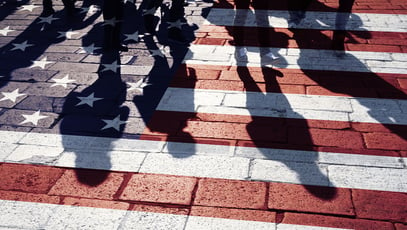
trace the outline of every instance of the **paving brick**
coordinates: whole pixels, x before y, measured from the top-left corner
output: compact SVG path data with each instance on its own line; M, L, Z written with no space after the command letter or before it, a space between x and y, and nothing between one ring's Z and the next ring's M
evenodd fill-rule
M53 83L36 83L26 90L25 93L32 95L42 96L55 97L66 97L75 87L74 85L70 84L65 88L66 87L58 86L53 86Z
M120 197L120 199L124 200L141 201L162 203L181 204L187 205L191 203L192 193L196 183L196 178L185 177L167 176L162 175L140 174L134 174L131 178Z
M84 198L88 198L105 199L112 200L117 191L118 191L123 180L123 173L116 173L98 170L92 170L78 169L76 170L67 170L51 189L49 193L51 195L58 195L80 197Z
M407 150L407 141L400 136L396 134L392 133L381 133L375 132L377 133L367 133L363 134L367 147L368 148L377 149L398 150Z
M407 230L407 224L403 224L397 223L395 225L396 230Z
M266 199L266 183L260 182L238 181L230 181L218 179L201 179L198 184L198 188L194 202L194 205L200 205L218 207L250 208L255 209L265 209Z
M170 214L179 215L188 215L190 212L189 208L177 207L168 207L165 205L161 206L156 204L150 205L140 204L136 204L132 207L131 211L151 212L160 213Z
M304 214L300 213L285 213L283 219L281 223L286 224L298 224L312 226L330 227L335 228L353 229L358 230L381 229L393 229L392 223L379 221L359 219L347 218L330 216L322 215Z
M12 190L28 192L43 194L47 193L49 190L61 176L65 170L56 168L50 167L28 165L10 164L2 164L0 167L0 174L2 179L0 185L0 189L5 190Z
M388 220L400 222L407 223L407 206L404 204L407 199L407 193L385 192L380 191L358 190L352 190L352 194L353 200L355 207L356 214L358 218L368 219L383 220Z
M48 116L44 118L39 120L37 124L35 124L31 122L25 122L26 120L23 115L32 115L36 113L38 111L24 110L20 110L14 109L12 110L5 110L3 114L0 115L0 123L6 125L17 125L29 127L39 127L48 128L53 124L55 119L57 118L57 114L46 112L41 112L40 110L40 116Z
M351 199L351 194L349 189L336 188L313 186L306 186L290 184L274 183L270 183L268 206L271 209L287 210L299 212L324 213L325 214L350 215L354 215L353 207ZM309 190L314 191L311 194ZM317 193L319 197L315 195Z
M60 202L60 197L56 196L51 196L44 194L27 193L23 192L11 191L4 191L0 190L0 199L3 200L23 201L28 202L46 203L55 204L59 204Z
M251 210L243 209L224 208L220 207L212 207L196 206L192 206L190 214L192 216L197 216L210 217L219 218L232 219L252 221L271 222L276 222L276 213L272 211Z
M115 209L128 210L130 206L130 204L129 203L114 201L103 200L95 199L80 198L68 197L64 197L62 203L62 204L67 205L76 206L87 207L102 208L111 209Z

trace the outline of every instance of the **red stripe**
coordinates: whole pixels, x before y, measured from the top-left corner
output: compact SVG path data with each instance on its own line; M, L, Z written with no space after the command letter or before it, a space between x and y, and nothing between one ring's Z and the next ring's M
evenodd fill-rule
M352 8L352 12L357 13L369 13L406 14L407 4L404 0L393 0L389 1L385 0L377 0L373 1L367 0L355 0ZM311 1L311 4L307 7L306 11L313 11L336 12L339 5L339 1ZM278 1L263 1L267 4L258 4L257 9L274 10L288 10L288 0L282 0ZM215 0L213 7L217 8L234 9L236 4L235 4L237 0ZM301 1L292 1L290 2L297 3ZM242 3L247 1L239 1ZM246 8L244 7L238 7L241 8Z
M405 138L407 131L407 126L399 125L388 125L368 123L295 119L267 117L256 117L237 115L194 113L163 111L156 111L147 126L141 138L146 139L155 135L170 141L201 143L201 139L212 144L228 145L233 144L240 146L274 148L300 150L331 152L400 157L398 151L407 149ZM223 139L223 142L214 143Z
M332 49L332 45L333 31L326 30L306 29L265 28L233 26L223 26L209 25L200 27L198 38L194 42L195 44L212 45L235 45L234 36L239 37L239 46L254 46L273 47L290 48L313 49ZM393 52L398 53L403 53L407 47L407 33L395 32L356 31L347 31L345 41L345 49L349 51ZM260 43L259 38L264 37L269 39L263 39Z
M122 172L112 172L97 170L69 169L42 166L11 164L0 164L0 176L2 180L0 187L0 199L93 207L115 209L144 211L212 217L272 222L279 222L291 224L347 228L355 226L359 229L372 229L371 226L387 226L390 222L381 222L388 221L406 223L406 207L403 202L407 199L407 194L403 193L327 187L263 182L216 179L148 174L138 174ZM97 185L84 184L80 178L84 177L101 177L106 178ZM374 219L382 221L372 221L368 219ZM321 214L325 218L323 222ZM301 214L292 212L303 212Z
M178 70L172 80L171 87L221 90L264 92L287 93L315 95L336 96L361 97L374 98L399 99L407 99L407 75L399 74L384 74L335 71L309 70L283 69L276 69L252 67L240 67L237 72L237 67L184 64Z

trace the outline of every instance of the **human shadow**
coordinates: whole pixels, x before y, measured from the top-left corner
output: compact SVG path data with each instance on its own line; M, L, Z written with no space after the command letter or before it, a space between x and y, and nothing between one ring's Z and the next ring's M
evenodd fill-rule
M277 68L286 68L287 62L278 52L278 48L268 48L275 38L282 39L278 42L283 48L288 46L288 35L276 31L270 27L267 14L263 9L270 9L270 1L245 1L235 0L235 7L242 10L236 11L234 21L235 27L226 27L229 33L233 38L232 44L237 46L235 56L237 65L236 70L240 79L243 83L246 96L246 103L245 108L250 112L251 120L247 125L246 129L250 137L250 146L255 147L269 160L281 162L296 174L294 183L300 183L312 195L324 200L331 200L336 196L337 190L329 180L327 173L318 163L318 153L300 155L302 150L314 151L313 145L309 146L297 145L291 141L296 131L301 130L301 138L308 143L313 142L307 121L303 116L292 109L277 79L285 76ZM254 63L249 60L253 53L244 55L245 51L241 51L248 42L245 37L254 32L251 28L241 26L247 19L249 14L255 14L256 23L259 28L255 31L258 38L258 49L248 48L257 51L260 58L260 68L256 71L261 73L263 80L253 77L254 69L248 66ZM280 149L293 149L292 153L285 156L278 154ZM218 2L224 7L233 8L231 4L223 0ZM280 181L277 176L275 181ZM251 5L253 10L248 9ZM269 148L274 148L271 152Z
M195 70L192 68L187 68L182 62L189 49L189 44L195 39L193 31L197 29L197 25L190 25L186 24L182 25L182 35L188 42L179 43L168 40L168 20L175 20L169 16L170 10L167 5L161 3L163 1L157 1L153 4L145 4L147 12L152 5L161 7L161 22L158 26L158 31L153 31L157 26L158 20L155 16L144 21L146 28L146 32L144 36L144 42L154 60L152 68L148 75L142 81L142 93L134 97L133 101L139 111L148 131L165 136L165 141L168 141L167 146L168 151L175 157L185 157L194 154L195 150L182 154L178 154L174 147L176 142L196 143L190 133L183 131L186 126L187 120L195 118L196 113L183 113L181 119L176 116L172 116L167 112L165 116L163 111L155 111L168 87L173 77L176 72L188 72L191 80L188 88L194 88L195 80ZM194 98L184 98L184 106L194 108ZM165 53L164 49L169 49L169 58ZM142 135L142 138L149 139L148 135ZM149 23L155 23L151 26ZM181 20L186 21L183 17ZM178 11L177 14L182 14Z
M75 171L78 181L89 186L97 186L105 181L112 169L111 154L114 154L113 142L118 138L122 137L129 114L129 108L121 105L126 101L126 84L121 80L120 61L120 54L118 50L112 50L101 54L97 80L92 84L85 88L78 88L67 96L61 113L59 119L61 120L59 128L62 135L62 141L65 151L71 153L70 157L75 159ZM95 34L102 34L103 26L97 23L84 39L84 43L88 43L95 40ZM95 142L85 143L80 136L96 137ZM84 168L101 169L99 170L85 170ZM81 145L77 145L78 141Z
M0 48L0 77L0 88L6 85L11 81L22 81L35 82L49 78L56 73L47 69L54 63L44 53L51 45L63 42L70 36L74 36L71 32L83 29L92 24L99 16L101 12L99 11L90 16L85 13L76 12L78 13L67 18L64 11L59 11L47 17L38 17L17 36L7 44ZM91 1L84 1L82 7L90 7ZM34 65L36 61L41 61L41 63ZM35 76L32 74L34 69L36 72Z
M407 141L407 131L402 125L407 122L400 105L397 105L397 101L387 101L387 103L378 103L374 101L377 99L406 99L407 95L400 87L385 78L393 75L386 73L375 73L371 71L369 66L350 52L345 51L347 42L355 43L354 36L366 38L371 38L370 33L359 28L352 28L359 31L346 30L348 19L352 19L352 26L358 25L362 26L363 24L357 16L351 14L352 7L354 2L353 0L341 0L337 10L335 23L331 28L333 32L332 36L322 33L314 33L312 39L319 41L325 44L331 44L330 49L325 52L321 52L321 57L314 61L314 66L310 61L312 55L306 50L310 48L309 43L311 39L305 30L291 29L293 36L300 50L298 62L297 63L304 74L325 89L336 94L352 97L351 102L354 109L365 110L369 114L368 121L362 121L358 118L358 114L351 114L350 119L355 123L379 123L388 130ZM323 65L327 67L322 71L317 70ZM324 22L326 25L330 22Z
M0 10L1 8L0 15L0 21L4 20L5 18L15 12L18 8L19 7L24 5L28 3L29 1L30 0L16 1L4 0L0 0Z

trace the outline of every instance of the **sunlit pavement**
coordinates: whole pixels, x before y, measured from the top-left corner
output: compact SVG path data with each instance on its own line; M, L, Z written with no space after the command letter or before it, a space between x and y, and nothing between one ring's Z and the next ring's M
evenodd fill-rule
M54 1L55 14L42 17L42 1L1 1L0 15L0 228L9 229L301 229L407 229L407 7L405 1L376 1L356 0L350 14L343 10L338 13L338 2L311 2L302 18L292 18L302 13L289 13L286 1L261 2L247 9L230 1L189 1L185 9L186 22L166 23L169 4L164 3L156 12L158 22L155 36L145 34L140 1L125 1L122 42L130 47L128 52L103 51L103 27L115 21L103 21L100 2L76 1L78 11L69 18L60 1ZM188 43L178 43L168 39L167 28L180 26Z

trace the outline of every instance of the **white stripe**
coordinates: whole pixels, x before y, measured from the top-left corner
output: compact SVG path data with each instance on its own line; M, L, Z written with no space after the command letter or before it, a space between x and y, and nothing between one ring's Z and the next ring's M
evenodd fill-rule
M247 10L241 9L237 10L213 8L208 15L204 24L208 25L229 26L265 27L282 28L288 28L288 23L289 15L288 11L266 10ZM352 31L370 31L403 32L407 32L407 15L401 14L384 14L362 13L352 13L346 25L345 30ZM328 12L322 12L306 11L306 17L294 28L310 29L335 30L337 26L335 24L337 13ZM345 19L349 17L347 13L338 13L340 19ZM235 19L236 14L238 19L236 21Z
M77 136L54 134L29 133L25 134L11 131L0 131L0 140L5 144L19 146L2 153L6 158L0 162L36 164L65 167L98 169L186 176L246 180L260 180L302 184L308 184L349 188L357 188L388 191L407 192L407 169L405 164L406 158L320 152L263 148L257 148L168 142ZM20 136L19 140L7 137ZM341 166L345 170L334 170ZM370 175L362 179L360 175ZM356 176L354 172L358 172Z
M359 98L339 96L329 96L292 94L249 92L217 90L176 88L167 88L167 90L156 110L169 111L191 112L253 116L278 117L336 121L357 122L407 125L407 115L401 107L407 100L387 99Z
M404 61L407 57L406 53L399 54L397 60L393 58L395 53L383 52L351 51L346 51L345 55L341 57L336 56L335 51L331 50L302 49L292 48L276 48L271 47L262 49L271 51L281 57L280 62L274 65L276 67L290 69L319 70L334 71L368 72L381 73L392 73L407 74L407 61ZM183 62L189 64L213 65L258 67L270 64L260 59L260 48L256 47L247 47L247 57L248 61L236 61L235 56L236 49L242 47L207 45L198 45L194 44L189 47L188 52L185 57Z
M224 230L231 229L269 229L279 227L276 229L300 229L309 230L332 229L339 229L337 228L327 228L286 224L277 224L269 222L265 222L241 220L206 217L179 215L136 211L132 211L74 206L39 203L0 200L0 228L37 229L48 229L52 230L65 229L104 229L108 230L117 229L135 229L139 230L148 229L194 230L201 229L210 230L220 229Z

